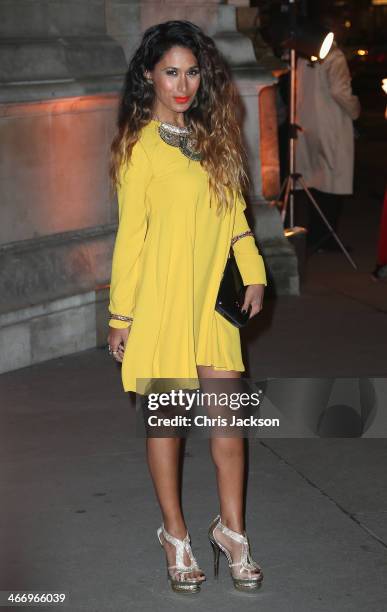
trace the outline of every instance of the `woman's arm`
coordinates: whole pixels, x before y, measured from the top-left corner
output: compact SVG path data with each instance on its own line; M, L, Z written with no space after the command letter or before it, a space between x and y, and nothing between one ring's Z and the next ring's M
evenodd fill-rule
M246 204L243 198L237 197L235 217L233 232L232 237L232 242L235 241L232 247L238 268L241 274L244 285L260 284L267 285L265 268L263 260L256 245L255 240L253 235L247 235L241 236L246 232L251 232L250 228L247 222L244 211L246 208Z
M129 162L123 166L120 173L121 183L117 190L118 200L119 222L113 254L112 263L110 289L110 302L108 308L110 313L127 317L133 317L135 302L135 293L138 277L138 269L139 257L143 246L147 228L147 214L145 202L147 188L152 177L151 164L141 142L137 141L133 148ZM118 329L129 328L130 322L110 318L109 326Z

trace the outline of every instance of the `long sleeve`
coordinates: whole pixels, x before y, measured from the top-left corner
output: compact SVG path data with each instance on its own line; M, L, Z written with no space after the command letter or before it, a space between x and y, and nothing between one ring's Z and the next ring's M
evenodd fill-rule
M334 99L346 113L350 116L352 120L356 120L359 116L361 111L360 103L358 97L352 94L351 78L346 58L340 50L337 50L332 56L331 60L327 62L327 74L330 92Z
M152 176L151 164L141 142L137 141L133 147L129 162L122 167L120 172L121 184L117 189L119 222L113 251L110 288L110 301L108 309L111 314L117 314L132 317L135 305L135 293L138 277L138 268L139 258L145 239L147 228L146 191ZM130 323L110 318L109 325L114 328L122 329L128 327Z
M245 286L252 284L262 284L267 285L266 274L263 259L255 243L254 236L246 236L242 237L236 241L232 247L238 268L241 274L243 282ZM235 216L232 239L247 231L251 231L246 219L244 211L246 207L244 200L237 197Z

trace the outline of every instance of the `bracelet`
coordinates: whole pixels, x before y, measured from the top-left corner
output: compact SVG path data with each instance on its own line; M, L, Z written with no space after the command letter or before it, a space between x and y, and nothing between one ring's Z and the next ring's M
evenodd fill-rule
M234 243L240 239L246 236L253 236L254 238L254 233L250 230L248 230L238 235L233 237L231 241L231 245L232 247Z
M126 322L132 322L133 320L133 318L122 315L116 314L111 314L109 318L110 319L114 319Z

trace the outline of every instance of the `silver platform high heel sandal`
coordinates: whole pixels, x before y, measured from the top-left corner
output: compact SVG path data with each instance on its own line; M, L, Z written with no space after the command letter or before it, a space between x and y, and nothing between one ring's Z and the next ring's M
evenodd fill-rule
M217 515L210 525L208 535L213 549L214 557L214 577L218 577L220 550L224 553L227 559L234 586L237 590L252 591L257 590L262 586L263 574L261 567L251 558L248 539L245 531L241 534L231 530L222 524L220 515ZM226 548L225 544L218 541L215 534L216 529L236 542L240 543L242 546L241 550L240 561L234 563L230 551Z
M157 536L162 547L163 543L160 537L162 534L166 541L174 545L176 552L175 559L177 560L175 565L167 566L167 575L170 582L172 590L179 593L195 593L200 591L200 585L205 579L204 573L199 567L191 549L190 538L188 531L184 539L180 540L168 533L165 529L164 524L157 530ZM191 578L183 579L183 575L193 571L201 571L204 577ZM184 564L184 553L186 551L192 564L188 566Z

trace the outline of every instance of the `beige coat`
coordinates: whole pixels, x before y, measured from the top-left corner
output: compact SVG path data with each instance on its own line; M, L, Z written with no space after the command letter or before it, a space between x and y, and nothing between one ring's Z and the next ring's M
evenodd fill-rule
M310 66L310 62L299 57L297 61L297 104L296 123L301 126L303 131L298 133L296 148L296 171L302 174L307 185L326 193L343 194L353 194L354 143L353 122L360 115L360 104L358 98L352 94L351 79L346 59L342 51L335 45L324 61Z

